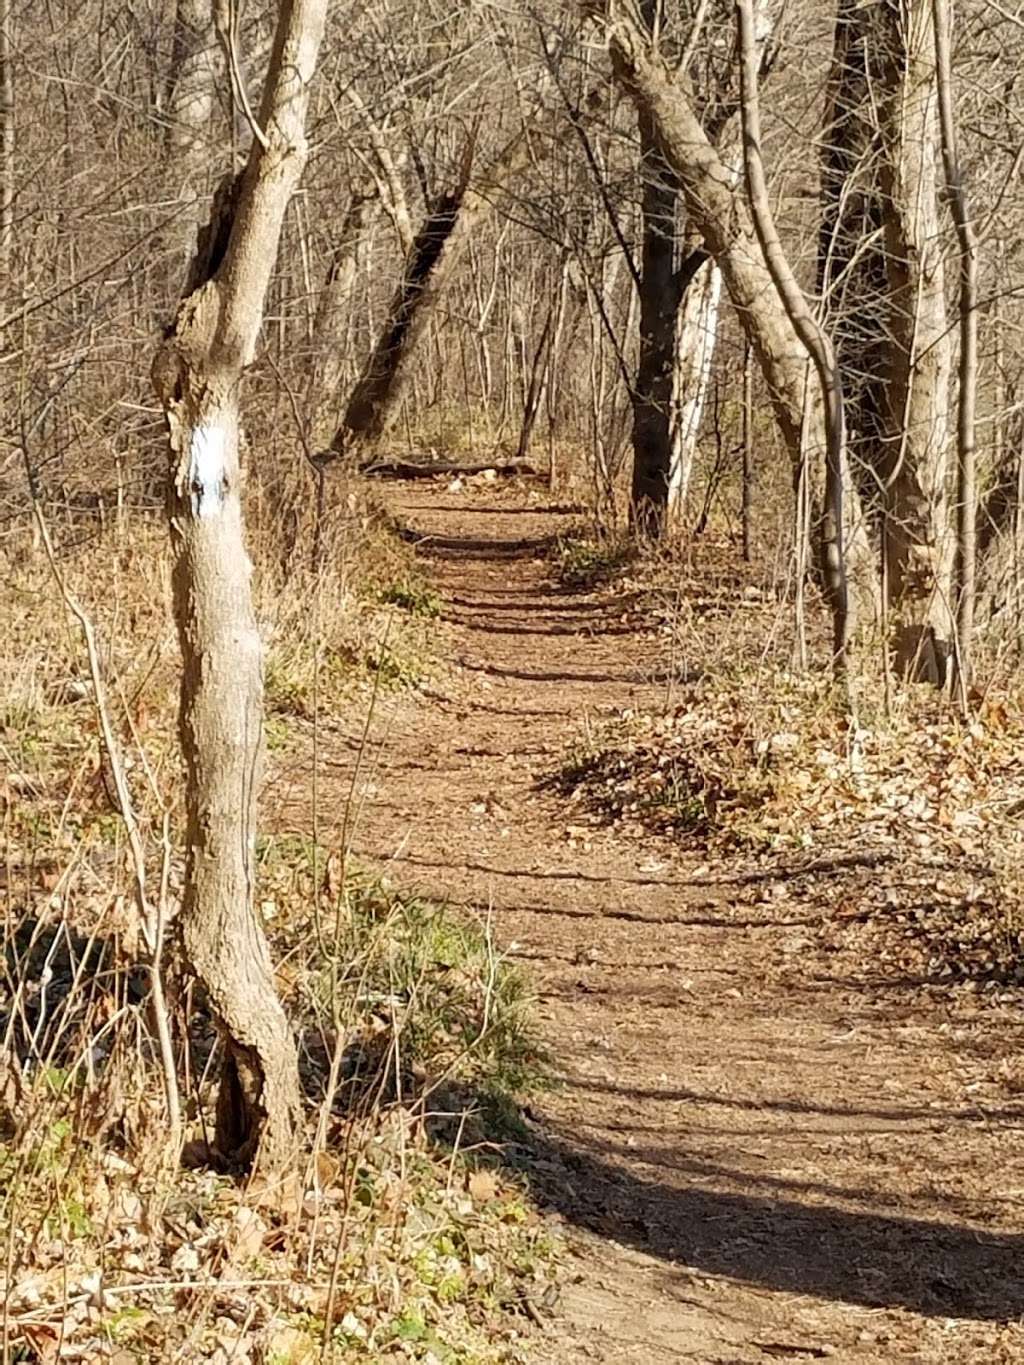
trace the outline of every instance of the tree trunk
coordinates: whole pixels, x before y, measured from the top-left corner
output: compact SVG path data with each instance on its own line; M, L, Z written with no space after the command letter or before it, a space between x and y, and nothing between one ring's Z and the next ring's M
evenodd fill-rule
M818 272L834 323L841 369L849 379L847 401L854 479L866 503L878 511L886 589L896 667L905 674L942 685L947 677L952 651L952 550L946 495L949 431L950 350L947 329L934 162L937 146L936 85L928 0L867 5L839 0L822 171L824 210Z
M669 164L679 180L689 220L722 271L723 280L758 359L777 418L792 457L795 483L806 458L816 522L820 523L825 511L825 447L824 410L818 394L814 395L804 422L806 353L787 316L771 278L742 195L734 188L734 177L711 144L695 114L685 84L673 76L639 25L626 14L616 10L614 19L605 19L615 76L642 112L650 117ZM877 608L877 587L873 556L856 495L847 490L845 528L849 585L861 619L873 619ZM607 12L604 3L588 5L591 12Z
M0 0L0 272L3 276L3 289L11 290L14 240L15 164L16 138L15 115L15 94L13 64L13 0Z
M821 156L822 223L819 236L818 281L843 380L847 419L847 447L852 477L866 508L879 514L881 481L888 431L889 302L885 245L882 237L884 213L878 173L880 142L875 91L877 52L861 0L838 0Z
M908 4L879 6L877 11L882 30L880 119L882 150L880 168L889 288L888 326L891 337L888 402L888 435L881 472L885 491L884 546L897 667L907 674L942 685L948 676L954 630L952 607L952 561L954 546L948 522L947 476L949 455L951 348L947 325L942 241L938 213L936 163L938 144L935 55L929 0L914 0Z
M169 511L173 552L175 613L183 657L179 729L186 763L186 884L178 925L186 960L202 987L219 1027L224 1053L216 1126L216 1146L223 1157L247 1165L257 1157L267 1171L283 1171L296 1157L301 1104L296 1047L274 986L270 955L254 906L256 818L262 736L262 648L252 603L249 562L244 543L238 397L243 373L252 360L284 216L306 158L305 115L324 23L326 0L281 0L270 63L258 120L263 136L254 138L244 175L219 194L175 319L153 362L153 383L165 412L170 441Z
M673 455L672 408L676 362L677 316L685 288L684 277L676 268L677 186L660 150L651 116L641 113L639 120L642 183L639 348L638 364L632 397L632 430L633 460L630 515L632 528L641 537L658 538L664 533L666 523Z
M959 362L957 469L957 663L962 696L966 699L966 689L970 681L975 608L977 512L975 435L978 368L977 308L978 298L978 245L960 164L952 82L951 42L952 14L948 0L931 0L935 50L936 74L946 184L957 232L959 252L960 357Z
M344 342L351 311L351 303L359 273L366 229L373 201L366 196L354 194L342 230L341 239L332 252L324 288L321 293L313 329L317 350L311 374L310 402L314 415L313 432L315 443L328 438L337 424L331 418L330 410L336 402L345 376L346 352Z
M677 268L677 232L681 196L678 183L660 145L657 129L650 116L642 113L638 119L642 176L639 358L633 392L633 459L631 518L635 531L649 538L659 538L682 511L690 479L715 346L722 275L716 265L696 275L707 253L694 254L695 242ZM659 0L642 0L641 13L648 35L657 32L660 7ZM694 22L692 41L696 42L702 21Z
M830 338L813 315L785 255L774 224L762 161L758 84L759 59L756 34L755 0L737 0L741 79L741 106L745 176L756 233L773 283L789 319L814 366L820 386L825 424L826 501L821 530L823 578L833 617L833 657L838 674L846 671L851 626L845 560L843 504L845 452L844 402L841 382Z
M678 313L673 401L672 460L669 487L668 510L671 521L681 516L690 484L697 450L697 444L716 348L722 281L721 270L711 261L686 290Z

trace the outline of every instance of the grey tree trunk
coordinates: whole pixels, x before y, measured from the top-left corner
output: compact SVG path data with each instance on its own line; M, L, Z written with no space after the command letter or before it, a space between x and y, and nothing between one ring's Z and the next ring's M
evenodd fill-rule
M640 537L657 539L666 531L678 441L675 409L681 341L679 319L681 305L691 282L708 257L695 247L677 267L676 237L679 193L674 176L661 151L651 117L642 113L639 119L642 178L642 239L639 299L639 356L632 396L632 439L631 526Z
M710 381L717 340L722 284L721 271L714 262L708 262L686 290L677 316L675 370L672 422L672 459L669 487L668 513L670 521L678 520L682 515L693 472L701 423Z
M870 42L871 28L860 0L838 0L821 156L822 221L819 239L818 284L825 305L824 318L832 334L843 379L847 420L847 446L852 478L868 511L878 514L887 434L889 339L888 328L888 281L883 228L883 206L879 183L880 132L869 65L877 81L877 53Z
M850 632L849 596L846 578L843 507L845 452L844 402L840 376L830 339L811 311L785 255L774 224L762 161L758 82L759 63L754 0L737 0L741 79L741 106L745 177L757 236L773 283L789 319L813 363L821 389L826 441L826 482L821 544L824 582L833 618L833 656L837 673L846 671Z
M822 169L824 212L818 272L836 333L840 365L847 382L847 410L854 478L866 504L877 513L892 638L886 642L901 673L942 685L947 679L952 653L952 549L946 490L948 460L950 357L936 191L937 106L929 0L866 5L839 0Z
M888 374L887 437L881 471L884 490L883 548L893 624L896 665L902 672L942 685L948 677L954 634L952 575L954 541L949 523L947 485L950 437L951 346L946 313L945 280L937 194L938 121L935 53L929 0L913 0L906 4L877 6L877 19L882 28L880 62L881 183L889 293L887 322L891 340Z
M947 0L931 0L935 50L936 74L946 184L957 232L959 252L959 308L960 342L957 439L957 662L962 695L966 703L966 689L971 679L976 587L977 497L976 484L975 418L978 381L978 244L960 163L953 90L951 50L952 10Z
M351 310L351 302L359 273L367 224L370 218L372 199L356 193L351 203L343 225L340 238L331 255L325 286L321 293L313 329L317 348L310 384L311 403L314 415L313 433L316 444L329 439L336 427L336 419L331 421L331 411L337 401L345 376L345 341Z
M630 519L640 536L658 539L681 513L689 483L714 352L722 274L714 264L697 274L707 255L691 240L679 265L677 245L681 204L679 185L660 145L657 129L649 115L641 114L638 121L642 176L639 357L632 395L633 425L633 461ZM657 33L661 16L660 0L642 0L641 15L648 35ZM694 19L690 41L695 45L704 21L699 13ZM690 56L684 52L681 69L685 72ZM732 102L717 100L725 111ZM729 150L738 150L732 137Z
M183 658L179 731L186 764L186 880L179 929L186 960L201 985L220 1028L224 1057L216 1124L216 1145L223 1157L246 1165L258 1157L264 1170L283 1170L296 1156L301 1106L296 1047L274 986L268 946L255 911L255 847L263 713L262 646L254 613L243 527L239 386L254 353L284 215L306 159L305 116L325 18L326 0L281 0L259 118L261 136L254 138L244 174L219 195L174 322L153 361L153 382L166 416L170 444L169 511L174 564L175 612Z
M15 91L13 61L13 29L14 17L12 0L0 0L0 271L3 275L5 289L10 288L14 246L14 228L16 128Z
M211 135L218 94L223 85L225 73L224 55L216 37L213 19L213 0L177 0L172 43L172 79L165 103L168 122L167 143L170 163L179 179L182 206L168 233L180 269L186 270L196 248L197 233L208 216L208 199L215 171L211 156Z

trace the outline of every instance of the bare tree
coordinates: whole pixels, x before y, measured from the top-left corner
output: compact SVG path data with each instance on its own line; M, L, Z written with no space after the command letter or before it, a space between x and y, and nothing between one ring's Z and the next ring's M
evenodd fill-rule
M961 687L965 692L971 676L976 586L977 491L976 486L975 423L978 380L978 244L960 162L954 101L951 53L952 12L948 0L932 0L936 75L946 187L956 227L959 249L959 308L960 342L958 412L957 508L957 661Z
M845 452L844 408L842 386L831 341L811 311L785 255L775 227L761 155L761 135L758 90L758 41L754 0L737 0L741 81L741 112L746 182L755 229L772 281L793 327L807 351L821 387L826 439L826 483L822 538L824 580L833 618L833 657L838 673L846 670L850 631L850 620L845 561L843 499Z
M253 607L243 525L239 395L243 374L252 361L285 213L306 158L305 116L325 20L326 0L281 0L265 86L246 169L219 192L178 311L153 362L153 382L165 413L170 442L169 511L173 550L175 611L183 658L179 731L187 768L186 886L179 924L184 953L219 1023L224 1053L215 1142L223 1155L248 1163L258 1154L266 1169L281 1170L294 1157L300 1109L297 1051L275 991L268 947L254 908L256 819L263 713L262 646Z
M898 669L941 685L947 677L953 637L951 582L953 540L949 530L947 488L951 349L947 323L942 239L939 229L936 165L938 146L935 60L929 0L914 0L908 4L878 6L880 83L881 181L889 306L886 320L892 336L889 364L887 440L881 474L884 492L883 557L893 624L894 647Z
M950 355L934 163L937 141L935 66L930 33L930 3L862 5L839 0L822 159L823 215L818 272L836 334L840 365L849 384L848 408L854 476L864 500L880 522L881 570L892 647L898 671L941 685L946 681L952 650L951 553L946 486L948 460Z
M14 244L14 206L16 182L15 154L16 150L15 105L15 91L13 61L13 29L14 17L12 0L0 0L0 268L5 278L5 285L9 282Z
M207 208L206 192L211 178L211 146L215 112L225 73L223 49L217 38L213 18L213 0L177 0L173 26L171 80L166 100L170 163L181 187L182 207L174 221L171 235L178 260L175 264L187 268L193 250L197 230L205 219Z

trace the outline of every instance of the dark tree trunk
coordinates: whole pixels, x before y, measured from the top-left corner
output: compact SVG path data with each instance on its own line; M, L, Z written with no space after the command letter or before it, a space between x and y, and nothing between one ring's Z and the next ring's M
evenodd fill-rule
M675 234L678 191L659 148L650 117L642 114L639 121L643 179L639 357L633 396L631 522L636 534L655 539L665 531L673 457L672 407L676 364L677 316L683 293L681 278L675 270Z
M883 231L883 208L878 186L879 135L868 70L868 43L859 0L839 0L821 161L822 222L819 241L818 278L844 384L847 420L848 457L853 479L867 509L878 511L880 500L879 471L884 467L888 419L887 372L890 345L885 322L888 310L888 284Z

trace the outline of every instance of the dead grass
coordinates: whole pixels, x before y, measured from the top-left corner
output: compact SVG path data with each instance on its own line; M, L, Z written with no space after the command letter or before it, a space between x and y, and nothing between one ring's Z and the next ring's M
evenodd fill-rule
M110 772L102 752L86 662L43 559L28 533L8 540L0 566L9 613L0 646L4 955L0 968L0 1284L5 1302L0 1359L205 1360L236 1364L325 1360L515 1361L527 1303L547 1292L552 1246L522 1187L497 1164L521 1094L540 1080L544 1062L532 1033L527 985L497 954L487 930L360 877L297 840L268 840L262 849L260 898L279 964L279 983L299 1033L310 1117L307 1171L286 1189L244 1188L205 1161L203 1115L210 1110L217 1044L199 999L177 1005L176 1029L194 1168L183 1173L162 1166L166 1120L129 859ZM252 544L259 616L266 640L270 747L289 743L290 726L369 702L380 686L414 687L439 661L436 607L405 548L361 493L341 496L315 569L308 520L274 535L256 512ZM62 536L61 567L96 626L109 697L145 844L149 875L172 913L182 882L175 838L182 788L175 732L177 649L170 620L169 557L159 518L127 514L84 536Z

